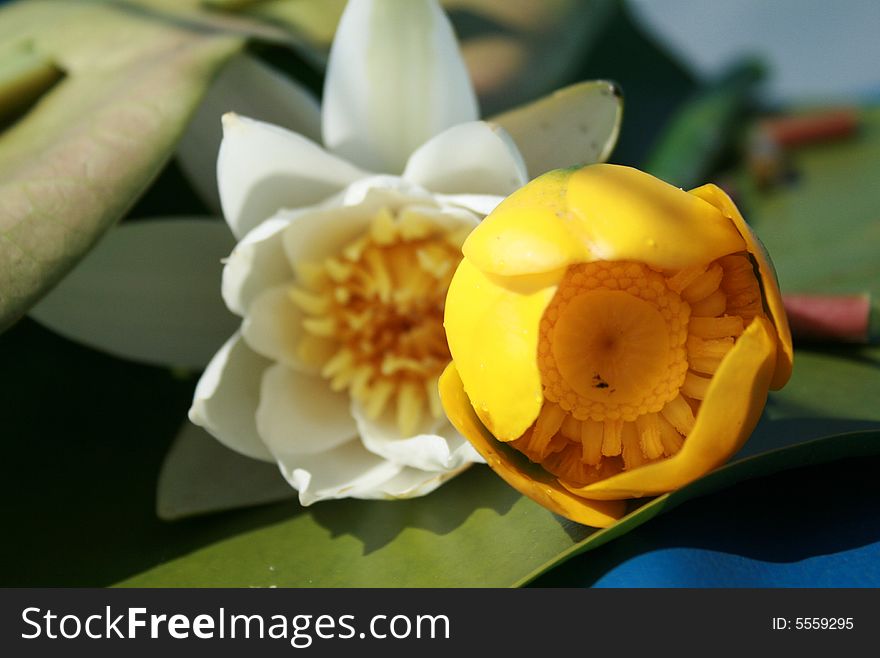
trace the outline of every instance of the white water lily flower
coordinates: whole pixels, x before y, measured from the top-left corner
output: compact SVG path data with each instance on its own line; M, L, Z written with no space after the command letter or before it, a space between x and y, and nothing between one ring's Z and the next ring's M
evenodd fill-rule
M215 356L198 385L189 417L230 447L252 457L277 461L285 477L298 490L302 504L331 497L407 497L426 493L480 457L449 425L440 406L436 380L450 358L442 325L443 302L450 277L460 258L461 243L496 197L436 195L402 177L376 176L362 178L322 203L310 207L280 211L248 233L230 255L223 273L223 297L230 309L243 316L242 327ZM224 121L228 141L240 131L272 131L276 128L230 115ZM516 164L511 158L509 175L516 175Z
M480 458L442 416L435 383L449 356L442 327L443 299L466 233L503 198L538 173L561 165L604 159L616 141L620 101L610 83L581 83L488 123L479 121L474 94L449 23L433 0L352 0L344 12L331 53L319 123L315 104L299 91L289 96L293 128L302 123L313 138L320 122L324 146L298 132L232 113L225 115L216 175L223 215L239 242L223 267L222 295L227 307L242 318L241 327L211 359L196 389L189 417L233 451L277 464L304 504L331 498L399 498L423 495ZM246 111L258 104L254 87L271 83L272 98L284 97L282 80L253 60L237 60L219 78L182 145L184 170L197 174L213 136L203 119L220 104ZM101 305L113 309L117 294L132 318L162 316L162 304L142 308L122 291L108 291ZM181 358L166 334L153 345L130 350L139 358L161 362L166 355ZM52 327L61 300L70 293L61 290L39 308L36 316ZM89 279L106 280L107 271L85 267L76 284L81 292ZM113 330L113 351L124 354L125 331ZM277 105L255 115L272 119L280 113ZM212 185L203 180L195 186L210 197ZM166 228L163 241L176 234Z
M477 120L475 97L448 22L436 2L351 2L341 20L329 62L322 121L324 141L357 165L331 153L296 133L233 114L224 115L224 135L217 166L220 199L228 224L242 238L224 266L222 292L228 308L243 317L242 329L214 356L196 390L189 418L233 449L256 458L275 460L304 505L327 498L410 497L427 493L480 457L444 418L436 383L449 358L442 321L445 294L465 236L504 196L526 183L528 173L517 148L503 129ZM409 29L392 49L363 26L380 22ZM370 170L402 172L399 176L371 175ZM374 106L377 99L387 98L384 109Z
M269 124L227 113L217 169L219 192L225 218L241 241L224 265L223 296L228 308L243 317L242 329L213 358L197 388L189 417L231 448L255 458L275 460L304 504L331 498L399 498L423 495L480 458L444 417L436 383L450 356L442 325L445 294L465 237L481 218L528 179L527 167L509 135L500 127L478 121L475 97L450 26L437 3L391 0L350 1L341 20L329 61L322 117L322 135L329 152L304 137ZM369 171L401 173L397 176L370 176Z

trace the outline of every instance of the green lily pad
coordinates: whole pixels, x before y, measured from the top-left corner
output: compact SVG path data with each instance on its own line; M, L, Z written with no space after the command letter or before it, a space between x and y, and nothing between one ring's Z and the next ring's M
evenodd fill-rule
M225 447L203 429L187 421L182 426L166 457L158 479L156 508L159 519L172 520L208 513L258 505L296 498L296 492L284 479L276 465L243 456Z
M513 491L485 468L475 468L431 496L430 501L408 500L391 505L365 501L334 501L301 511L292 518L229 538L119 583L125 587L299 586L322 587L344 586L387 587L498 587L522 585L567 558L611 540L690 498L715 491L743 480L843 456L880 454L880 430L829 437L760 455L727 466L678 491L651 500L608 529L595 531L554 515Z
M13 323L75 264L109 226L123 215L162 168L218 65L243 46L246 37L254 36L278 42L290 40L284 31L243 18L219 16L198 9L196 1L66 2L55 0L33 0L4 6L0 12L0 117L33 103L28 111L0 135L0 330Z

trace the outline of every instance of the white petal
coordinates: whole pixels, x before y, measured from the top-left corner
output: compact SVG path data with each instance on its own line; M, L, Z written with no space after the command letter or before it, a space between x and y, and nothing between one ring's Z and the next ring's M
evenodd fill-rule
M506 129L518 147L528 167L528 176L533 178L553 169L603 161L608 158L617 140L622 114L622 97L619 89L612 83L605 81L591 81L576 84L559 90L548 96L494 118L494 122Z
M381 206L374 204L366 204L361 206L343 207L305 213L287 227L282 234L284 251L290 263L321 263L324 259L338 255L342 248L365 233L373 217Z
M290 224L292 213L281 213L259 225L247 234L236 246L226 261L222 274L222 297L229 309L240 316L244 316L253 300L262 292L268 288L293 280L293 271L285 254L282 239L282 231Z
M384 175L375 175L359 180L347 187L341 195L341 205L350 206L371 203L377 207L384 205L395 209L411 203L426 202L431 202L434 196L423 187L415 183L404 179L399 176L382 174Z
M197 384L192 405L189 411L189 419L195 424L204 428L226 446L247 456L266 461L275 461L268 449L258 435L256 419L261 381L264 373L271 363L251 350L243 340L240 334L236 333L224 344L211 361Z
M350 402L347 394L331 390L327 381L319 377L298 372L279 363L270 367L263 375L256 417L257 426L260 436L276 459L282 463L292 456L317 454L330 450L351 440L357 434L357 428L349 410Z
M183 170L203 200L219 213L220 201L217 184L216 163L222 137L221 116L228 112L234 112L289 129L313 141L320 141L320 106L310 92L291 79L251 56L239 53L227 63L212 83L196 111L178 145L177 157Z
M224 307L218 289L221 273L221 260L233 246L234 240L225 224L216 220L192 218L137 221L123 224L109 231L93 251L48 295L30 313L33 318L65 337L118 356L142 362L202 369L239 323Z
M411 203L432 203L431 196L424 190L397 177L387 176L375 176L358 181L322 205L299 213L283 233L284 248L289 262L320 262L328 257L337 256L342 248L363 234L378 211L385 206L393 211Z
M467 469L470 464L466 464L455 470L442 472L430 471L424 471L412 468L405 468L397 475L388 481L374 487L370 490L359 491L356 497L360 498L405 499L423 496L431 492L450 479Z
M442 203L422 187L398 177L390 176L374 176L357 181L337 196L316 207L299 212L283 231L284 250L291 263L305 262L318 263L327 258L337 256L344 247L364 234L378 211L384 207L395 212L405 207L418 209L427 216L435 218L437 225L446 228L456 228L462 225L474 227L480 218L465 207L467 200L449 197L454 203Z
M380 458L366 450L359 441L354 440L328 451L313 455L291 454L278 454L282 472L294 488L298 489L301 504L308 505L321 500L345 498L364 498L387 497L386 495L377 495L382 485L388 482L402 471L401 466Z
M303 326L304 313L292 300L289 285L273 287L262 292L254 301L242 325L242 333L249 346L258 353L264 356L305 374L317 374L315 364L306 363L299 355L299 347L302 340L307 334Z
M274 502L295 497L295 492L279 472L277 466L245 457L225 447L202 429L186 421L164 459L157 487L157 514L161 519L172 520L207 513Z
M460 228L474 229L479 223L482 217L468 209L461 206L452 204L432 205L419 203L407 205L407 211L417 213L422 217L431 221L434 226L446 231L454 231ZM432 203L436 204L437 199L432 199Z
M440 203L467 209L480 218L487 216L504 200L504 196L492 195L464 194L442 195L437 194L434 198Z
M432 0L360 0L348 3L340 21L330 54L323 96L322 123L324 143L330 150L365 168L388 173L401 173L409 155L431 137L456 124L476 120L479 116L475 94L450 24L438 3Z
M368 418L359 404L355 402L352 406L352 414L357 422L357 427L363 442L367 449L378 455L395 462L424 471L452 471L475 461L482 461L469 443L444 419L426 421L415 436L402 436L392 413L387 412L375 420Z
M406 207L434 220L437 227L452 230L462 227L474 228L483 216L471 210L469 206L486 207L499 202L502 198L477 195L470 197L432 195L416 184L391 176L376 176L357 181L335 197L318 206L299 211L287 225L282 227L281 238L288 263L319 263L328 258L338 256L343 248L366 233L376 214L383 208L396 212ZM286 277L277 279L278 283L286 281Z
M334 194L350 183L367 174L347 162L328 153L315 143L302 136L279 127L233 114L225 114L223 118L223 136L217 164L218 185L224 216L237 237L243 236L250 230L283 208L292 208L312 205Z
M508 195L526 183L528 179L525 166L516 146L504 130L493 124L478 121L458 125L448 129L428 141L414 152L407 163L403 177L434 192L450 194L466 193L471 194Z

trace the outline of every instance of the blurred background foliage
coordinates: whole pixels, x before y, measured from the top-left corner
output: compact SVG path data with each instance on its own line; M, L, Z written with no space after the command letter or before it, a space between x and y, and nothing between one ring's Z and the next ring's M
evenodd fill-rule
M13 322L118 219L210 214L173 157L175 144L208 81L231 53L245 47L320 95L323 66L343 0L66 0L23 0L0 10L0 275L6 332L0 338L3 455L0 476L5 541L0 546L0 585L110 585L207 546L206 571L247 558L250 532L258 545L287 532L314 533L315 542L336 542L339 560L377 552L371 568L398 560L403 550L454 550L456 533L475 515L500 531L518 519L533 533L552 535L531 560L491 584L512 584L583 548L590 535L530 506L483 469L475 469L423 500L398 503L333 502L303 511L292 501L167 524L156 517L155 492L162 461L189 406L197 375L125 362L65 340L26 318ZM644 28L644 3L609 0L445 0L487 117L576 81L594 78L614 79L624 90L625 106L621 138L610 161L646 168L681 186L718 179L736 195L775 257L784 289L878 294L880 119L868 96L859 97L859 128L855 138L796 150L783 158L784 175L768 186L749 169L748 138L759 115L791 111L790 97L759 95L761 80L774 75L767 62L726 60L723 70L684 60L686 49L668 48L657 33ZM880 428L880 353L872 346L802 347L793 385L772 399L753 445L768 449L836 433ZM543 584L591 584L607 570L696 518L740 525L735 500L761 498L739 487L686 506L651 524L654 534L635 533L619 555L611 544L544 576ZM43 194L35 185L69 149L82 148L79 126L106 111L118 133L103 136L119 147L95 154L107 174L86 201L75 185ZM854 469L843 465L791 475L776 485L778 497L817 479L845 482ZM167 98L150 118L124 112L132 100L154 93ZM388 536L360 535L342 524L357 517L387 529ZM849 454L871 455L879 451L876 440L849 441ZM861 523L861 533L843 546L871 544L880 532ZM135 582L153 584L184 577L173 567ZM37 267L13 251L16 244L30 244L38 250ZM505 556L513 562L542 545L533 539ZM877 489L841 487L842 492L877 501ZM772 519L785 510L767 511L752 500L752 519ZM281 583L309 584L298 572ZM414 577L400 583L434 584ZM766 533L768 520L750 532ZM846 537L847 530L834 527L835 537ZM404 533L406 523L423 534ZM395 545L398 531L408 543ZM831 101L812 97L811 106Z

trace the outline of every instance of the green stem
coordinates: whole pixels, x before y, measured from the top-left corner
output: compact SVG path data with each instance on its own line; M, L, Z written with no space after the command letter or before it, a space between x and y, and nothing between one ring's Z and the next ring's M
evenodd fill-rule
M673 118L660 139L648 155L645 168L648 172L672 184L687 189L702 184L719 156L734 137L736 123L745 108L755 86L764 76L764 68L755 60L748 60L736 66L715 83L700 91L683 106Z

